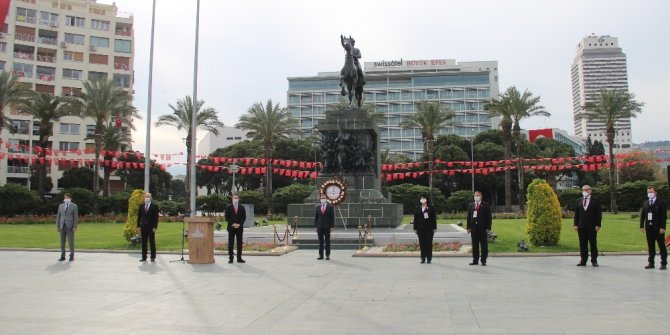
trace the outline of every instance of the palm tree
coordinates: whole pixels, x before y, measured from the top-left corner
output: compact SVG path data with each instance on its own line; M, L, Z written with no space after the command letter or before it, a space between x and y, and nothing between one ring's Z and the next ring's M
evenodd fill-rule
M291 131L291 128L295 126L295 121L291 117L290 113L284 108L280 108L279 104L273 104L272 100L268 100L264 106L261 102L256 103L248 109L247 113L241 116L235 128L247 130L247 137L259 142L263 145L264 157L267 163L266 171L265 194L270 208L272 204L272 171L271 160L274 150L274 144L280 140L287 138Z
M117 126L105 125L102 136L100 137L102 148L108 153L104 155L103 160L111 160L109 152L119 151L122 145L130 144L130 139L127 133L123 133ZM111 167L106 163L103 167L103 196L108 196L110 192L109 188L111 172Z
M590 120L600 122L604 124L606 133L606 138L609 148L610 181L611 209L612 213L617 213L616 194L616 181L615 176L617 167L614 161L614 155L613 150L617 124L618 120L626 120L635 117L642 112L642 108L645 104L635 100L635 95L631 93L621 91L605 89L601 91L594 101L587 102L582 108L586 117Z
M545 106L539 105L540 97L534 97L532 93L527 90L522 94L513 86L506 91L509 101L510 113L514 122L512 132L516 143L517 159L517 165L519 190L519 206L522 213L525 208L525 195L523 169L521 154L521 131L520 124L521 120L535 116L550 116L551 114L545 110Z
M406 117L401 126L412 128L417 128L421 129L422 137L424 144L424 152L428 153L429 165L429 187L432 199L433 179L433 146L435 138L435 134L442 128L448 125L450 119L454 117L454 114L451 110L442 108L438 103L431 102L425 103L425 102L418 105L416 113Z
M99 158L102 145L102 137L105 130L105 126L114 120L119 119L131 129L135 129L132 123L133 118L141 118L134 107L131 104L131 97L124 91L115 84L113 80L96 80L83 82L84 92L74 102L72 107L74 111L79 113L84 117L89 117L95 122L94 133L94 147L95 153L94 168L93 197L94 213L97 213L97 200L99 193Z
M66 99L46 93L34 93L30 98L28 104L23 110L28 113L36 120L40 122L39 131L39 140L38 144L41 149L38 153L40 160L38 171L38 190L40 197L44 197L46 190L46 162L44 161L49 144L49 137L53 135L53 123L60 120L61 117L68 115L68 106L70 102Z
M511 160L511 153L512 131L513 122L509 105L509 99L507 94L503 94L497 99L493 99L490 103L485 106L485 110L489 112L489 117L500 117L501 119L500 125L503 135L504 156L505 162ZM509 212L511 211L512 201L511 170L506 166L504 173L505 203L505 210Z
M187 133L186 139L187 159L187 170L185 182L185 186L186 194L191 194L187 191L190 189L190 165L191 167L192 138L193 102L192 97L187 95L182 99L178 99L176 105L168 104L173 114L164 115L160 116L154 126L160 126L165 125L172 126L180 130L184 129ZM223 127L223 123L219 121L216 110L211 107L203 108L205 100L197 100L195 121L196 129L200 128L215 135L219 135L218 128Z
M19 82L17 77L15 77L10 73L2 70L0 73L0 135L4 127L9 127L10 120L4 116L4 111L8 106L17 105L23 105L25 102L25 98L28 97L31 91Z

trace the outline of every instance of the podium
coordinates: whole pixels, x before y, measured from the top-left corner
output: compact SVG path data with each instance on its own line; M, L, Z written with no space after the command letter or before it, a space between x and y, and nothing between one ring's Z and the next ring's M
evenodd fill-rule
M214 255L214 225L217 220L213 217L188 217L184 219L188 227L188 242L189 258L188 263L193 264L211 264L215 262Z

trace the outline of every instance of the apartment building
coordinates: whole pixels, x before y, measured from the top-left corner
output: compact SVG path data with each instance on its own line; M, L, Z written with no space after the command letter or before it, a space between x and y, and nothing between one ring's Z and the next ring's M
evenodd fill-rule
M133 15L119 11L115 4L103 4L93 0L13 0L10 5L9 12L0 36L0 70L11 72L25 85L36 92L67 96L77 96L82 92L84 80L113 79L116 85L132 96L133 92L133 66L134 48ZM2 112L12 121L11 129L4 129L1 136L0 155L4 154L5 158L0 160L0 186L10 182L29 185L29 161L34 155L29 148L37 145L40 123L29 115L16 108L8 108ZM46 170L54 183L53 193L59 190L58 180L64 171L74 166L82 166L86 160L92 160L93 139L86 138L93 134L95 121L67 115L54 124L50 147L59 152L58 157L75 163L66 165L52 164ZM118 124L119 131L130 138L130 130L127 124ZM122 187L116 179L111 181L112 190ZM122 152L131 148L121 148Z

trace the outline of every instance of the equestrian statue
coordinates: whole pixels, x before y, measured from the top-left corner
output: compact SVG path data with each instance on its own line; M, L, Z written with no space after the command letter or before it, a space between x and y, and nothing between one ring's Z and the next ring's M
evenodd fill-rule
M360 108L362 103L363 87L365 84L364 75L359 60L361 57L361 53L359 49L355 47L355 40L350 36L347 38L341 35L341 43L346 52L344 66L341 71L340 80L340 85L342 88L341 95L346 96L348 92L350 106L352 104L352 100L355 96L357 102L357 106Z

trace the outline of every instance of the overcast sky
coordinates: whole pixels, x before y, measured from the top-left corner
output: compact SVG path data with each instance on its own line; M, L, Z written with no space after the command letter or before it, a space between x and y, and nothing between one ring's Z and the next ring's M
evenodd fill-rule
M226 125L234 126L240 116L254 103L271 99L286 107L287 77L316 75L320 71L340 71L344 53L339 43L339 34L354 36L366 62L387 59L454 59L458 61L498 61L500 92L513 85L541 96L541 102L553 116L523 122L523 128L554 127L573 133L570 69L580 39L592 33L615 36L627 57L629 88L645 105L642 115L632 122L633 143L668 139L667 95L670 91L670 66L667 59L670 54L669 24L670 1L602 1L568 0L559 1L513 0L430 1L426 0L402 1L391 0L379 1L253 0L237 1L201 0L198 97L219 112L219 117ZM154 64L152 122L160 115L171 113L168 104L193 92L193 76L196 0L157 0ZM135 44L135 105L145 119L136 122L133 149L144 151L145 143L152 0L114 0L119 10L134 14ZM151 153L171 153L184 151L183 134L174 137L174 128L165 127L152 130ZM173 174L185 169L170 168Z

